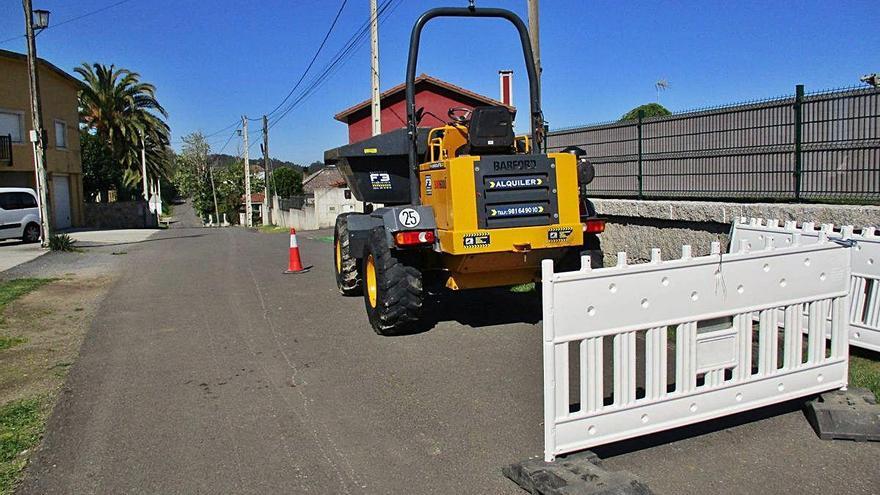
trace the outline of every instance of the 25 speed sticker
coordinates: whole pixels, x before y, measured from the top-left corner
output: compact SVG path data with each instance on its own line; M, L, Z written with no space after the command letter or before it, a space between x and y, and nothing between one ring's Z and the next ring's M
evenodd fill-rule
M490 244L490 234L486 233L480 233L476 234L471 234L463 236L463 244L465 248L473 248L487 246Z
M573 232L573 228L558 228L549 230L547 234L548 236L547 238L549 242L562 242L566 241Z

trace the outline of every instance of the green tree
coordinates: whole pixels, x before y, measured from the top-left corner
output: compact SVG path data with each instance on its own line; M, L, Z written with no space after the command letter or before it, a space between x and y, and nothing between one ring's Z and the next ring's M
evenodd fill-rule
M210 148L204 137L200 132L188 134L182 139L184 143L180 154L175 157L173 168L172 181L177 191L182 195L191 199L193 207L200 216L204 217L210 214L216 214L214 206L211 178L212 169L208 159Z
M318 171L324 168L325 167L325 163L321 161L314 161L308 166L307 171L308 174L313 174Z
M638 119L638 114L640 110L644 112L643 118L658 116L664 116L671 115L671 112L659 103L651 103L639 106L633 109L622 116L621 121L634 121Z
M157 99L155 86L141 81L139 74L125 69L117 69L115 65L91 64L85 63L74 69L83 79L84 85L79 94L79 108L81 121L107 149L112 161L122 169L124 180L129 187L136 188L141 179L140 153L143 145L146 151L148 176L154 177L167 177L172 155L168 151L170 129L164 120L168 114Z
M302 174L289 167L283 167L273 170L270 184L274 189L277 195L285 198L302 194Z
M224 167L220 167L214 170L214 179L217 191L219 210L219 218L222 219L222 215L226 214L228 220L233 223L238 223L238 213L242 206L242 198L245 192L244 181L244 171L243 162L229 164ZM252 181L252 192L257 190Z
M108 201L109 191L122 189L123 179L123 170L115 165L109 150L94 133L86 129L80 129L80 145L83 176L83 185L84 193L88 201L95 201L100 193L102 201Z

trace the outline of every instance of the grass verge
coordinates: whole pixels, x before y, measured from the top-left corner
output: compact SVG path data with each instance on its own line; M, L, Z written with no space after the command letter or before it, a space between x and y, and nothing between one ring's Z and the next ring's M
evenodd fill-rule
M12 402L0 407L0 495L12 494L21 474L21 472L26 465L29 451L38 443L42 434L47 414L45 405L46 401L42 398L31 398Z
M866 388L872 391L877 398L880 399L880 361L875 355L871 358L868 353L853 353L852 347L851 350L849 368L849 386Z
M2 314L7 304L39 288L56 279L46 278L24 278L20 279L15 279L4 282L0 282L0 326L3 322Z
M27 342L27 338L17 337L10 337L0 336L0 350L8 349Z
M510 292L519 293L533 292L536 288L536 285L533 281L525 284L517 285L510 288Z
M262 225L257 228L257 230L262 233L276 233L285 232L289 231L289 229L282 227L270 225Z

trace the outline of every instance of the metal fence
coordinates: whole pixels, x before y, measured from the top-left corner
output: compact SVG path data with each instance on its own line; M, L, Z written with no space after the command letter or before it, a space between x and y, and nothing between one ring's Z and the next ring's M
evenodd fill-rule
M12 135L0 135L0 162L7 164L8 166L12 166Z
M798 85L793 96L656 117L551 131L547 139L548 151L559 151L568 146L583 147L596 170L596 178L587 188L596 197L642 198L668 198L880 202L880 88L855 88L806 94L802 85Z

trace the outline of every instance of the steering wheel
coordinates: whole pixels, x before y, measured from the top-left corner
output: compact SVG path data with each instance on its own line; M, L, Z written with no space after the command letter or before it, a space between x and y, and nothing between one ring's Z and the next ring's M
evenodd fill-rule
M472 109L465 107L451 107L447 113L449 117L454 123L465 124L469 123L472 112ZM461 115L457 115L457 113L461 113Z

